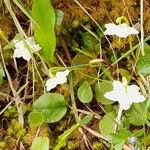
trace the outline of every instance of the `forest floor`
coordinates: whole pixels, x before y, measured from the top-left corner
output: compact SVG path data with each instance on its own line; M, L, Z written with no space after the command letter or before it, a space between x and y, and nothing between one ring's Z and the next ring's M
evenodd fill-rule
M0 149L5 150L49 150L47 149L57 150L61 149L68 150L136 150L150 150L150 84L150 0L132 0L46 0L42 1L38 0L1 0L0 3L0 120Z

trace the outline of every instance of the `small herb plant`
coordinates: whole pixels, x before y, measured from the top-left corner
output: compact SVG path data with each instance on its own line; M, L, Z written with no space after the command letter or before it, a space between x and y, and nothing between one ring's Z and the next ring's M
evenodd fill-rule
M130 0L126 4L130 6L128 11L124 0L120 0L124 5L123 10L126 11L119 16L117 15L120 3L110 0L100 2L106 7L104 12L98 10L96 2L84 2L75 0L71 1L61 2L45 0L35 0L31 2L14 1L4 0L0 6L9 17L13 26L12 35L7 35L2 23L0 27L0 52L1 56L0 61L0 99L1 109L0 114L2 119L1 124L0 149L19 149L46 150L52 149L57 150L64 148L69 150L78 149L89 149L100 150L104 149L127 150L148 150L150 147L150 138L149 134L150 128L150 100L149 96L150 82L149 78L150 72L150 48L149 43L150 39L148 27L144 28L143 23L143 16L149 15L143 11L143 6L149 5L148 0L139 4L141 11L139 11L141 21L139 25L138 19L129 12L134 9L137 2ZM68 23L66 10L73 9L69 13L74 13L73 20ZM101 13L104 21L99 22L95 15ZM113 12L107 2L115 8ZM135 17L134 22L136 26L131 21ZM95 14L92 13L95 8ZM2 16L2 21L4 20L4 16ZM86 6L90 3L90 7ZM146 11L150 11L149 7Z

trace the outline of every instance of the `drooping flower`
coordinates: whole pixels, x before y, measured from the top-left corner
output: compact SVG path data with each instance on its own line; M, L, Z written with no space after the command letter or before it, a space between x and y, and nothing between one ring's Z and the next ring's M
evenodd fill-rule
M47 80L46 84L47 90L48 91L49 91L54 88L59 84L65 84L63 83L67 82L67 76L68 76L70 71L67 69L65 71L57 72L55 76Z
M109 92L107 92L103 95L108 99L109 99L113 101L118 101L118 104L119 102L121 108L125 110L129 109L132 104L133 103L137 103L145 101L146 98L139 92L140 88L136 85L129 85L122 83L119 81L113 81L113 90Z
M37 52L42 49L41 48L38 44L37 45L33 37L30 37L24 40L13 40L15 48L13 57L15 58L19 58L21 57L26 60L29 61L32 57L32 53Z
M138 34L139 33L135 28L131 27L130 27L125 23L119 24L117 25L113 23L107 23L109 24L105 24L106 30L105 32L104 30L104 34L107 35L115 35L121 38L127 38L129 35L134 34Z

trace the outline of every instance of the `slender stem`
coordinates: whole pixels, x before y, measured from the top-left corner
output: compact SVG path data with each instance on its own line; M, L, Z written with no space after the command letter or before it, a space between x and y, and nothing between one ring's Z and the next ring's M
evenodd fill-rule
M8 81L9 84L14 98L18 113L18 120L21 126L23 127L24 126L24 122L23 113L21 99L19 96L20 93L17 93L14 88L13 85L13 83L8 71L6 67L5 61L4 58L2 49L1 44L0 42L0 52L3 66L7 77Z
M140 2L140 11L141 25L141 52L143 57L144 55L144 34L143 21L144 20L143 17L144 8L143 4L144 6L144 1L142 0Z
M121 119L123 109L120 105L119 107L118 114L116 120L116 122L114 128L114 134L117 130L118 124L119 124Z
M130 24L128 20L125 16L122 16L118 18L116 22L120 24L123 22L121 21L125 21L125 22L129 27L130 25ZM133 50L132 39L133 41L132 36L133 35L129 35L129 39L128 37L129 41L129 42L131 53L134 59L136 60Z
M74 115L76 122L79 122L79 119L76 105L74 94L73 84L72 79L72 74L70 74L70 81L69 79L70 85L70 94L72 105Z
M129 42L131 53L134 59L135 61L136 59L136 58L134 54L132 41L132 35L129 35Z

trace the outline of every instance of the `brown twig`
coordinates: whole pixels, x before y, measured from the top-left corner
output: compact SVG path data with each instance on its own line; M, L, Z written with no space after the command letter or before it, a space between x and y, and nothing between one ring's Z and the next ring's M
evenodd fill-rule
M71 64L72 60L70 54L66 43L62 34L60 34L58 35L60 43L64 50L69 63Z

